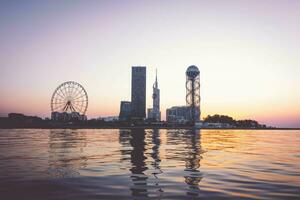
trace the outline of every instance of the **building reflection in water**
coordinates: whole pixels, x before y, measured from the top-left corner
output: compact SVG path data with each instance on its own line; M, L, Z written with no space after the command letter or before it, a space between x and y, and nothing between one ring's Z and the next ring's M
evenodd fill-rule
M200 161L202 157L201 155L203 152L200 145L200 139L201 135L200 134L200 130L188 130L185 134L185 139L187 152L186 157L185 171L189 173L184 177L186 182L188 186L187 196L196 196L200 193L199 184L202 178L202 174L199 170L200 166Z
M122 156L121 157L122 165L126 166L129 162L130 164L127 169L131 172L130 179L131 177L132 184L130 187L132 197L138 197L161 196L163 191L159 183L158 175L162 173L159 165L161 160L160 161L159 152L160 141L159 134L159 130L150 130L146 131L143 129L133 129L131 130L120 130L120 137L119 141L122 146L121 151ZM152 160L147 167L146 160ZM146 151L151 151L151 153L146 153ZM130 155L130 157L127 156Z
M145 159L146 161L146 156L144 155L146 142L145 144L145 136L146 134L144 129L133 129L131 132L131 136L130 143L133 148L130 155L131 155L131 162L132 166L130 170L132 174L131 177L132 180L134 185L135 186L131 187L132 195L135 196L141 197L142 196L148 196L147 186L147 182L148 176L143 172L148 169L146 166Z
M160 164L161 160L159 154L159 149L161 142L159 133L159 129L153 129L152 136L152 151L151 156L153 160L152 164L153 168L153 173L152 173L155 179L155 186L157 190L156 192L160 198L162 196L163 192L162 186L160 184L159 175L163 173L163 172L161 169Z
M201 135L200 130L189 130L167 130L167 145L172 147L172 151L167 153L167 159L175 161L176 165L172 167L183 167L184 171L182 174L184 178L185 183L187 184L187 188L186 195L190 197L197 197L200 192L199 184L203 177L200 171L200 163L202 156L203 151L201 148ZM184 166L181 165L184 164Z
M122 156L121 161L124 162L130 160L130 166L129 168L131 172L131 179L133 184L130 188L133 197L148 197L147 185L147 181L148 177L144 172L148 169L145 162L146 158L145 154L145 136L146 134L144 129L133 129L129 131L127 130L120 130L120 138L119 140L122 146L121 152ZM130 158L126 157L130 154Z
M161 167L160 146L161 145L160 132L166 130L153 130L133 129L131 130L120 130L120 137L119 141L121 145L121 159L122 165L127 165L127 169L131 172L131 177L132 184L130 187L131 193L133 197L163 197L164 189L167 185L163 186L163 181L159 178L163 173L163 168ZM171 149L166 149L167 156L166 159L166 164L169 160L172 162L178 159L178 168L183 167L184 170L179 173L184 177L185 182L188 186L185 190L188 197L197 197L200 192L199 185L202 178L202 175L199 169L202 151L200 143L200 130L186 130L182 131L174 130L171 131L167 131L167 139ZM184 188L178 188L178 190L182 190ZM185 164L182 167L181 162Z
M87 144L85 136L85 133L77 130L75 131L65 129L63 130L50 130L49 137L49 162L48 173L50 177L55 178L63 178L70 177L79 176L79 170L87 166L87 161L88 157L84 154L84 148Z

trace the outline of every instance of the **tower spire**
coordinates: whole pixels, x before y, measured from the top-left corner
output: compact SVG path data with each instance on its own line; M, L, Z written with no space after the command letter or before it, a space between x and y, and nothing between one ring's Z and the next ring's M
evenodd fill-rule
M160 121L161 120L160 105L160 90L158 88L157 74L157 70L156 68L155 82L153 84L153 92L152 96L153 102L153 106L152 108L148 110L148 118L156 121Z
M158 88L157 75L157 67L156 70L156 76L155 83L155 87Z

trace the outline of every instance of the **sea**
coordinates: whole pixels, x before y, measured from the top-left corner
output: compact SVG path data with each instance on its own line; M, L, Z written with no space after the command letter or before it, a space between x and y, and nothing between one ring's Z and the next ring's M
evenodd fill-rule
M14 199L27 200L53 200L68 199L73 200L94 199L210 199L300 199L300 130L193 130L173 129L62 129L0 129L0 199L7 200Z

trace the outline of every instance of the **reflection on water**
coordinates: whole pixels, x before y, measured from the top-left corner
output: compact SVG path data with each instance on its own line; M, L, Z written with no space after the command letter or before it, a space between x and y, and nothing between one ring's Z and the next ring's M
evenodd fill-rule
M153 161L151 164L152 168L153 166L153 170L152 174L155 179L154 178L154 182L156 190L155 193L156 191L157 196L161 198L163 195L163 188L159 181L159 177L163 172L160 166L160 162L161 162L159 155L160 140L159 131L158 129L154 129L152 135L152 151L151 156L153 160Z
M146 143L145 142L145 131L141 131L138 129L136 129L131 131L131 135L130 144L133 148L130 154L131 156L131 163L132 165L130 169L131 173L132 173L131 178L134 185L129 189L132 191L132 195L135 196L147 196L147 180L148 178L146 174L144 173L147 169L145 161L147 157L144 155Z
M200 199L204 198L219 199L245 198L252 199L297 199L300 194L300 131L279 131L201 130L169 130L149 129L115 130L4 130L0 130L0 193L4 199L113 199L117 198L128 199Z
M188 151L186 161L186 167L185 171L189 172L185 177L185 181L188 185L189 186L189 190L187 191L187 195L194 196L198 196L199 192L199 182L200 182L202 178L201 174L199 170L200 164L201 155L200 136L199 131L189 131L185 134L186 138L185 137L186 144L186 148Z
M51 177L60 178L65 178L70 177L79 176L79 169L86 167L87 163L86 162L88 158L87 157L84 152L84 149L87 145L85 138L85 134L79 131L59 130L50 130L49 137L49 165L48 172Z

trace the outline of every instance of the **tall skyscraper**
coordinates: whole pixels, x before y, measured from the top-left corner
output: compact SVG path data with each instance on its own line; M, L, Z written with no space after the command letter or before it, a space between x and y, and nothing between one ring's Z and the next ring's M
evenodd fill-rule
M155 83L153 85L153 93L152 97L153 101L153 107L152 109L148 109L148 119L155 120L155 121L159 121L161 120L160 105L160 90L158 89L157 72L156 70L156 76Z
M200 107L200 72L198 68L194 65L190 65L186 71L186 103L191 109L192 119L192 123L194 123L200 121L200 112L201 114Z
M133 66L132 68L132 72L131 91L131 118L134 120L143 120L146 116L146 67L138 66Z

